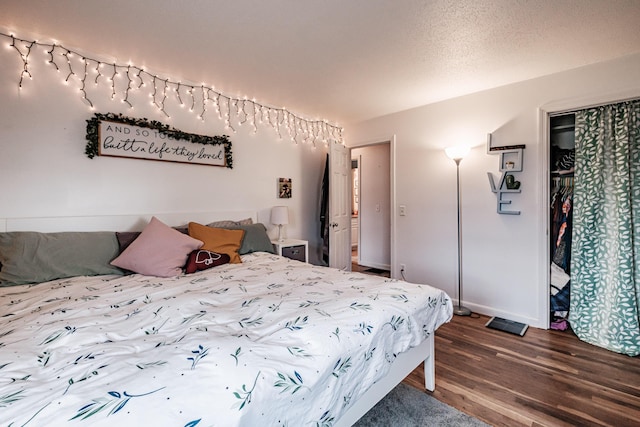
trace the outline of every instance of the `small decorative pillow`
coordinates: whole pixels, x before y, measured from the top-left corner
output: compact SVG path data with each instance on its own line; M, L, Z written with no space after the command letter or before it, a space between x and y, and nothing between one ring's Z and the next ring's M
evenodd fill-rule
M249 225L236 225L220 227L221 228L239 230L237 229L244 230L245 232L239 252L240 255L261 251L271 253L275 253L274 249L265 227L261 222Z
M112 265L141 274L162 277L171 277L181 274L183 267L186 263L189 254L202 246L203 242L181 233L163 223L154 216L150 222L136 239L116 258L111 263Z
M189 222L189 236L204 242L202 249L219 253L229 254L231 263L240 263L242 262L238 252L240 248L245 231L243 230L231 230L219 228L214 228L193 222Z
M116 232L116 236L118 241L120 253L121 253L142 233L138 231L127 231L125 232ZM188 229L186 225L179 227L172 227L176 230L183 234L188 234Z
M140 236L141 232L130 231L132 232L116 232L116 237L118 242L119 248L119 254L123 252L132 242Z
M208 227L221 228L230 228L245 225L249 225L253 224L252 218L246 218L238 221L232 220L225 220L217 221L207 224Z
M201 249L192 251L188 258L185 268L186 273L190 274L200 270L204 270L228 263L230 262L230 256L227 254L223 254Z

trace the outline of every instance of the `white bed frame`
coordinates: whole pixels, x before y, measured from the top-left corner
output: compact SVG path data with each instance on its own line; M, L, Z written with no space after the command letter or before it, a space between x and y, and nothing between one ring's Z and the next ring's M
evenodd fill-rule
M398 355L388 374L376 383L357 401L343 415L334 425L336 427L346 427L351 426L364 415L405 378L422 362L424 362L425 380L425 388L430 391L434 391L435 387L435 369L434 336L432 333L429 338L420 345Z
M217 211L215 212L191 212L127 215L108 215L57 217L0 218L0 232L21 231L53 232L72 231L141 231L153 215L169 226L184 226L190 221L206 224L214 221L227 220L237 220L249 218L257 222L257 213L253 211ZM422 362L424 362L425 382L425 388L430 391L435 390L435 370L434 335L432 335L420 345L398 355L388 374L376 383L337 420L334 427L346 427L351 426L356 422L393 389Z

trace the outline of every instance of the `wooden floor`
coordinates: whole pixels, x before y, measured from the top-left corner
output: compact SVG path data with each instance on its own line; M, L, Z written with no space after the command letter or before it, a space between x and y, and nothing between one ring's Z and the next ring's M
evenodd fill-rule
M390 277L390 271L374 269L376 271L372 273L369 271L371 267L360 265L357 264L357 249L352 249L352 271L356 272L360 272L372 274L381 276L386 277Z
M451 322L440 327L436 333L436 390L431 394L437 399L494 426L585 426L596 425L619 426L640 426L640 357L631 357L611 352L578 340L573 333L529 328L524 337L486 328L487 317L454 317ZM421 366L404 381L424 391L424 373Z

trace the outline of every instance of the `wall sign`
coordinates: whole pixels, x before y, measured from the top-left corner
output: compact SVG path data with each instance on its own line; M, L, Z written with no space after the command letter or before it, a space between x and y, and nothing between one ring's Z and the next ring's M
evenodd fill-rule
M505 199L510 194L521 192L520 181L516 181L514 174L523 170L523 151L526 145L515 145L496 147L492 145L492 136L490 132L487 137L487 154L499 154L500 158L500 163L499 170L502 174L498 182L494 181L494 177L491 172L487 172L492 193L496 193L497 201L497 214L521 215L519 210L509 210L508 207L512 203L512 199Z
M90 159L97 155L177 162L206 165L232 167L231 142L227 135L210 137L182 132L156 121L150 121L125 117L119 114L104 114L96 113L93 118L87 121L87 144L85 152Z

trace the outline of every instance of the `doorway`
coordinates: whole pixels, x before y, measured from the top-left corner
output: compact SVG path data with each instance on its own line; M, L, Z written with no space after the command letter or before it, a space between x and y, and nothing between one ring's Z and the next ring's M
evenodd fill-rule
M352 173L352 220L351 224L352 270L372 273L390 276L392 267L391 255L392 229L393 220L392 215L392 172L391 149L392 145L390 141L381 142L355 147L351 149Z

